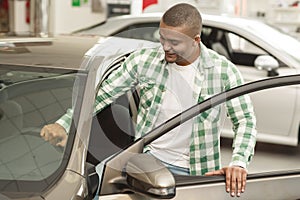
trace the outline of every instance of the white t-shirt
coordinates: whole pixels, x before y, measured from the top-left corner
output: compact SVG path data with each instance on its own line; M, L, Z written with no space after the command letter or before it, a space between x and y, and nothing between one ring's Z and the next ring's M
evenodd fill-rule
M155 123L155 127L163 123L172 117L181 112L189 108L197 103L197 99L193 97L193 89L194 81L197 70L198 60L193 63L187 66L178 66L176 63L168 64L169 76L166 85L166 92L164 95L162 105L159 114ZM154 141L149 145L150 149L150 153L159 159L170 164L181 167L189 168L189 151L190 141L192 130L192 119L173 129L167 133L163 136Z

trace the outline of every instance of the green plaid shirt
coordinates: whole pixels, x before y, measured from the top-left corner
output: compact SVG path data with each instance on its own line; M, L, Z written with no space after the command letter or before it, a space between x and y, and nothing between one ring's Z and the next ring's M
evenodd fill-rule
M142 49L131 54L122 65L122 66L111 74L108 79L103 82L96 96L95 107L95 112L98 112L134 86L138 86L140 90L140 101L138 111L136 127L136 138L140 137L148 132L152 130L158 115L166 89L166 82L168 78L168 65L164 58L164 52L161 47L154 48ZM217 106L193 118L193 126L190 144L190 175L202 175L209 171L217 170L221 168L220 153L220 132L221 122L220 117L221 107ZM198 72L195 77L193 92L194 96L200 102L212 96L221 92L237 86L243 84L243 80L240 73L234 65L223 57L208 49L201 43L201 53L199 60ZM249 96L245 95L227 102L226 105L228 115L233 123L234 137L232 161L229 165L237 165L246 168L250 161L254 153L254 148L256 141L256 120L253 112L253 108ZM67 129L69 126L71 116L67 114L57 121Z

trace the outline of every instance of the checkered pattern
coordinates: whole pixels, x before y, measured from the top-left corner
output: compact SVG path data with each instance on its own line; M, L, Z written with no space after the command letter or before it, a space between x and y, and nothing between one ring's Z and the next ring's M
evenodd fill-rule
M97 94L95 104L95 112L98 112L106 106L110 104L115 99L134 86L138 86L140 90L140 102L138 112L136 130L136 138L140 137L153 129L162 102L162 98L165 92L166 82L168 78L168 65L164 58L164 51L160 48L149 48L140 50L131 54L122 65L121 67L111 74L107 80L103 82ZM221 168L220 155L220 115L221 107L217 106L193 118L193 127L190 145L190 174L195 175L202 175L209 171L217 170ZM194 96L198 98L198 103L212 96L221 92L237 86L243 84L243 80L240 73L234 65L223 57L208 49L201 43L201 54L199 58L199 62L198 71L195 77L193 92ZM246 168L250 161L254 153L254 148L256 140L256 120L253 112L253 108L249 96L245 95L234 99L226 103L227 113L233 123L234 139L232 161L230 165L238 165ZM70 115L66 114L58 122L68 129L70 120Z

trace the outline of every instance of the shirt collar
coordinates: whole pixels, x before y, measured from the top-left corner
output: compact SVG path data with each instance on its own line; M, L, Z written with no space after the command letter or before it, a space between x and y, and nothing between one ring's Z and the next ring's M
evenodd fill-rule
M201 42L200 43L200 49L201 49L199 58L200 60L200 67L203 68L210 68L214 66L214 63L211 57L210 57L208 48Z
M163 64L167 64L166 60L165 59L165 53L161 45L158 50L159 52L158 58L161 63Z

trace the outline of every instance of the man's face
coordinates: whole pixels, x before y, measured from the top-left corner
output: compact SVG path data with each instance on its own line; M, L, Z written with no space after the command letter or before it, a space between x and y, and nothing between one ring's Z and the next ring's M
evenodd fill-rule
M195 61L195 60L199 55L200 49L199 51L199 46L200 38L196 39L195 40L196 36L191 36L186 27L177 27L169 26L162 22L160 24L160 41L162 45L165 52L165 59L166 61L172 63L176 62L175 63L182 66L187 65Z

